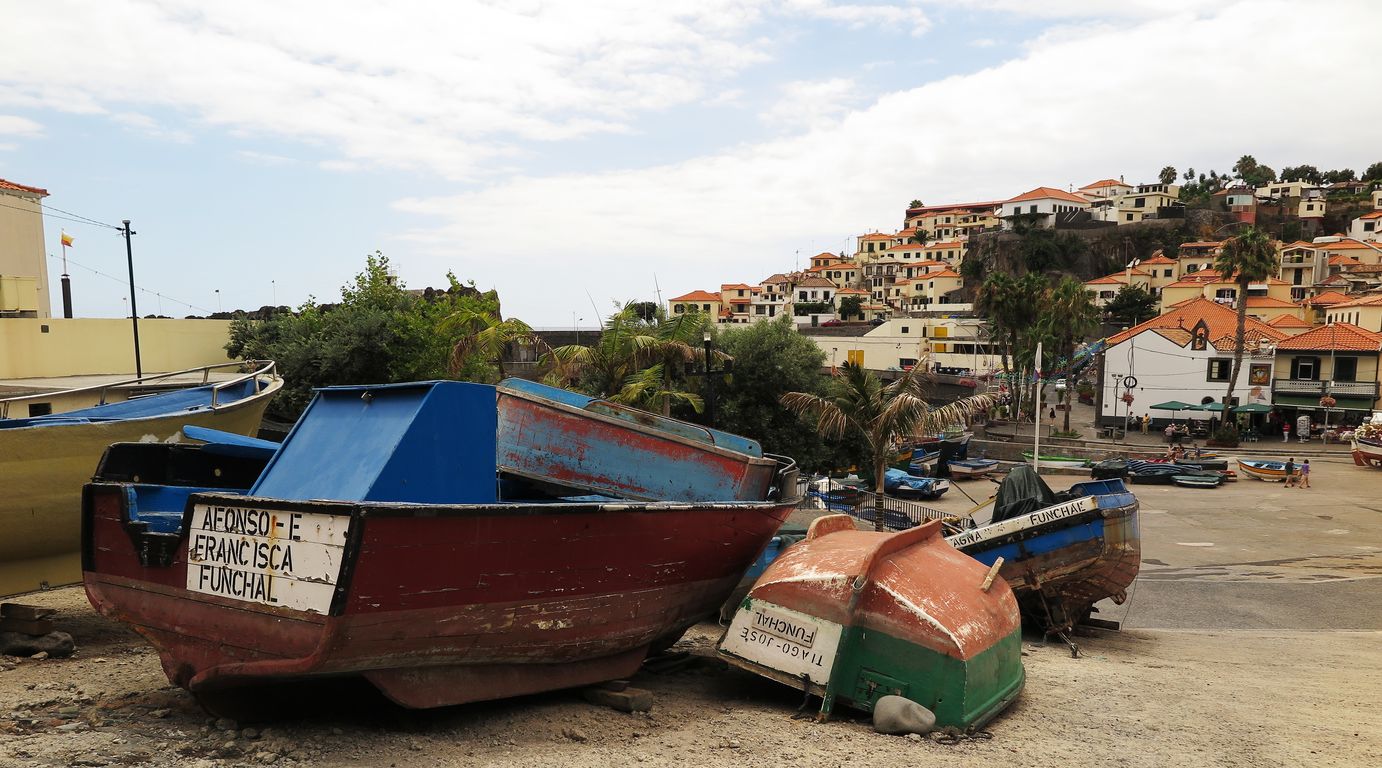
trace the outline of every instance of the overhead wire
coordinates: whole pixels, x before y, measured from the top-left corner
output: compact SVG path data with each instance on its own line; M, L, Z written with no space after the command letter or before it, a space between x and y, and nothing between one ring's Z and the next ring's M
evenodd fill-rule
M207 308L192 304L144 287L136 285L136 289L148 295L167 300L210 315L213 311ZM66 260L67 264L79 267L93 273L123 285L127 284L127 278L117 277L80 263L68 257ZM49 254L49 258L55 261L59 261L58 257Z

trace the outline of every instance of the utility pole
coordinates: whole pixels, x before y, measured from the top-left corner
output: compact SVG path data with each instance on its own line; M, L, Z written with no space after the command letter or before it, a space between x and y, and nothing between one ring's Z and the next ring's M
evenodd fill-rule
M716 402L714 382L714 377L712 371L712 334L707 330L703 335L705 362L705 371L707 392L706 403L707 425L714 429L716 422Z
M142 378L142 367L139 337L138 318L131 238L136 233L130 229L130 220L123 220L120 231L126 242L130 295L130 307L133 330L133 335L136 370L136 378Z

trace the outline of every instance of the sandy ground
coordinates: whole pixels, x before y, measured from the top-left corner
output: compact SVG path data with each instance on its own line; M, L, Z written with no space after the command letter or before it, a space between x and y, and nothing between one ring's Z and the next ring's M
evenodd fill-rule
M1025 643L1028 684L1018 703L988 727L993 738L950 745L874 734L865 718L843 715L825 724L793 718L800 694L720 663L713 655L719 627L701 624L678 647L692 653L688 664L660 674L644 673L634 682L657 696L652 713L629 715L588 704L571 691L422 712L402 711L366 691L321 697L297 720L241 725L210 719L185 692L168 686L155 656L136 635L93 614L79 587L26 596L23 602L57 607L63 628L76 636L79 652L65 661L0 658L0 766L206 765L449 766L798 765L802 766L963 765L1058 766L1374 766L1382 764L1382 506L1382 472L1322 461L1315 470L1317 489L1296 491L1249 480L1214 490L1135 486L1143 505L1144 570L1127 606L1102 606L1102 617L1126 622L1124 632L1099 631L1076 638L1084 653L1073 659L1062 644ZM972 505L954 492L937 505L957 512ZM972 495L988 495L993 485L974 481L962 487ZM1052 485L1067 485L1078 478L1052 476Z

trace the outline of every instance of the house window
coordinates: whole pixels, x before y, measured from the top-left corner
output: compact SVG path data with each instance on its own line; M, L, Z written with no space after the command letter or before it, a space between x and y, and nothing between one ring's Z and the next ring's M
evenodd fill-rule
M1163 271L1163 277L1168 278L1172 277L1172 270L1170 269L1166 269L1164 270Z
M806 291L799 291L799 300L804 302L808 300L808 295Z
M909 333L909 327L907 326L901 326L901 333L905 334Z
M1333 379L1336 381L1347 382L1353 382L1357 380L1357 358L1351 357L1340 357L1335 359L1334 364L1334 372Z
M704 304L703 307L703 311L707 313L711 311L711 305L709 304Z
M680 304L676 304L678 305L674 305L674 312L679 314L685 312L685 306Z
M1319 357L1296 357L1292 359L1291 378L1298 380L1318 380Z
M1229 380L1231 369L1232 361L1228 359L1210 359L1208 362L1207 381L1225 382Z
M1133 221L1133 214L1128 212L1125 216L1126 221L1130 222Z

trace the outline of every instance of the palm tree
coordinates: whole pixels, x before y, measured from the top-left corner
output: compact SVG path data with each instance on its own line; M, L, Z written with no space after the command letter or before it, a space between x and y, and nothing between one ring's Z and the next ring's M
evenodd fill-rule
M1050 291L1042 303L1043 310L1038 324L1042 333L1053 341L1053 347L1058 359L1073 360L1075 343L1099 326L1099 311L1091 302L1083 284L1067 276ZM1067 406L1064 415L1064 432L1070 432L1070 410Z
M496 365L501 380L506 376L503 359L508 346L513 343L523 343L544 346L542 341L527 324L515 318L503 319L498 310L492 311L463 308L442 319L438 327L445 332L456 332L460 334L453 346L448 366L452 376L459 375L472 355L479 355L484 361Z
M627 382L616 396L610 398L616 401L650 410L658 410L665 416L670 416L672 402L688 405L698 414L703 411L704 401L700 395L680 389L668 367L662 363L658 363L628 377Z
M1224 400L1224 426L1229 427L1234 424L1231 404L1235 385L1240 373L1244 347L1248 287L1253 282L1266 280L1277 268L1275 245L1266 232L1255 227L1248 227L1238 235L1226 241L1215 261L1215 267L1222 279L1234 281L1237 286L1236 303L1237 312L1233 363Z
M698 345L709 324L708 316L697 314L685 314L669 319L659 307L654 316L654 333L659 343L649 351L650 358L660 361L629 377L614 400L641 407L653 406L665 416L671 416L671 406L674 401L690 405L696 413L702 412L703 402L700 396L680 389L679 382L685 379L677 374L688 366L704 360L704 352ZM717 360L729 359L722 353L714 353Z
M1004 370L1015 392L1021 392L1015 384L1022 379L1023 365L1030 362L1034 345L1033 333L1041 300L1047 288L1047 281L1041 274L1029 273L1015 280L1005 273L995 271L980 287L976 306L988 319L1002 343L1001 357ZM1020 396L1013 409L1021 405Z
M993 406L997 399L990 395L973 395L934 409L926 401L917 365L886 386L875 374L851 362L846 362L840 368L840 375L832 381L825 397L803 392L788 392L781 397L782 404L797 415L815 419L818 434L828 439L837 439L852 431L863 438L872 464L875 496L874 524L876 530L883 530L883 490L885 470L900 441L922 431L931 432L942 429Z

